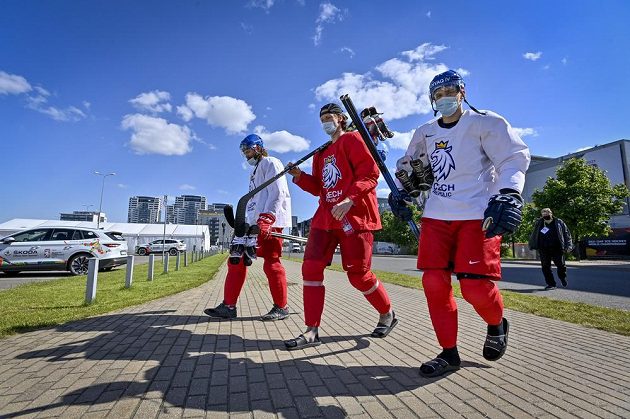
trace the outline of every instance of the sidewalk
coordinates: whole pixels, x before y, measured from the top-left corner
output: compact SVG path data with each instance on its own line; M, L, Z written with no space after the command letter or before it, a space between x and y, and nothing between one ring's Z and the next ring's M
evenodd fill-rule
M630 417L630 338L519 312L506 311L511 323L510 346L504 358L495 363L485 361L480 354L486 327L466 302L460 301L460 350L464 364L461 370L445 377L425 379L418 375L418 366L438 352L422 292L386 284L401 324L384 340L368 338L378 318L361 294L350 286L343 273L326 271L327 301L321 333L324 345L304 351L285 352L282 341L303 332L300 264L286 261L291 308L297 313L278 323L258 322L258 316L268 311L272 304L260 261L253 265L239 302L239 319L232 321L210 321L201 311L221 301L225 265L214 280L201 287L126 310L0 340L0 417L47 417L51 416L93 418L215 417L256 418L279 417L493 417Z

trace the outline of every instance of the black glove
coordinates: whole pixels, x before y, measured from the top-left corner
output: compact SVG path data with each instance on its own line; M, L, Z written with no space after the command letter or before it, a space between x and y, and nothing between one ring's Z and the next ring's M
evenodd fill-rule
M407 204L413 201L407 192L403 190L399 190L400 197L397 199L391 191L388 197L388 202L392 211L395 216L401 220L406 222L412 220L413 216L412 210Z
M482 228L485 232L486 237L489 238L499 235L510 234L515 232L521 223L522 217L523 200L521 196L518 192L511 189L501 189L499 194L490 197L487 208L484 213L484 218Z

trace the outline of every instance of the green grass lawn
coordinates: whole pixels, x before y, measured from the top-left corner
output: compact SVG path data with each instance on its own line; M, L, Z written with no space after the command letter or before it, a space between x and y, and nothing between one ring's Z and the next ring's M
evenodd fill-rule
M184 267L182 263L179 271L175 271L175 257L170 257L168 274L164 274L161 258L155 257L154 281L147 281L148 264L135 265L132 288L125 289L125 268L99 273L96 300L90 305L85 305L86 276L70 277L43 282L27 284L5 291L0 291L0 337L37 328L59 325L65 322L84 318L139 304L196 287L212 279L228 255L224 253L208 257Z
M630 336L630 311L607 308L581 303L552 299L545 297L523 294L513 291L501 290L505 307L513 310L564 321L623 335ZM415 276L397 273L378 271L373 271L378 278L384 282L415 289L422 289L420 274ZM335 263L327 269L338 271L343 271L341 265ZM454 284L454 294L461 298L460 286ZM294 258L288 259L302 263L302 259Z

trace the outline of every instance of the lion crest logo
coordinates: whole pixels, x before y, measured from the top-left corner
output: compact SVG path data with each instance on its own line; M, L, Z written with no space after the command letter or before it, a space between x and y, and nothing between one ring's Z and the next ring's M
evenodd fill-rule
M435 143L436 147L430 156L432 171L436 174L435 181L446 180L451 171L455 169L455 165L454 160L450 152L452 150L452 146L448 146L448 141L440 141L439 143Z
M336 165L336 159L334 155L330 155L324 159L324 165L322 171L323 187L327 189L334 188L340 178L341 180L341 175L340 171Z

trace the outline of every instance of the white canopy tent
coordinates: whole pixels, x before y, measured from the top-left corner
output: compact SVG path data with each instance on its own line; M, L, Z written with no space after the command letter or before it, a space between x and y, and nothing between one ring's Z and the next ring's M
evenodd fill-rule
M103 230L120 232L127 241L130 253L134 251L136 244L144 244L154 240L162 239L164 235L164 224L147 224L105 222L99 225ZM205 225L166 224L166 238L180 240L186 243L188 250L210 249L210 240L209 227ZM30 219L13 219L0 224L0 238L23 230L41 227L63 227L70 228L74 227L97 228L96 222Z

